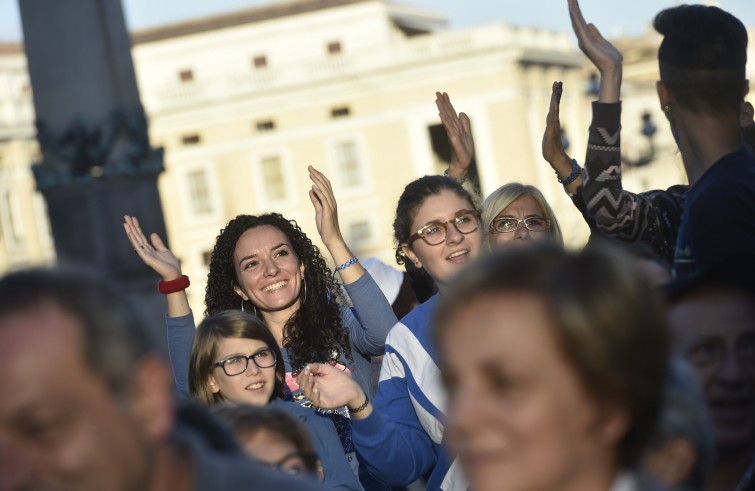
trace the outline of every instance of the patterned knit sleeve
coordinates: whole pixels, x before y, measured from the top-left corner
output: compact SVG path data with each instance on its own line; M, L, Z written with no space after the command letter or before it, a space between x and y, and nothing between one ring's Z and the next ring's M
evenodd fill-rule
M628 242L642 242L647 244L660 256L670 262L672 259L685 191L683 186L676 186L666 191L659 190L636 194L624 190L622 186L620 132L621 103L608 104L593 102L593 119L590 127L585 167L585 174L582 194L588 215L593 218L598 229L603 233L613 238Z

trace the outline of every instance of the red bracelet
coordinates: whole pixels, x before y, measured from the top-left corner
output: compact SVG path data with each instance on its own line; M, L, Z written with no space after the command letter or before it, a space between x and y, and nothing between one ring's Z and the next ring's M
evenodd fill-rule
M165 294L169 294L178 292L184 290L190 286L190 282L187 275L183 275L178 278L171 280L160 280L158 283L158 289L160 293Z

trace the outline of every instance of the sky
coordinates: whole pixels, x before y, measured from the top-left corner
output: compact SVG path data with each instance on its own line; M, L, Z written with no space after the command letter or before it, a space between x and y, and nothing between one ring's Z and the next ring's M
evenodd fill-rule
M566 0L402 0L398 2L443 12L448 17L450 28L461 28L500 22L522 26L556 29L565 32L571 32L567 9ZM122 0L129 29L134 30L242 9L257 5L275 3L275 0ZM586 19L598 26L606 36L615 37L625 34L638 35L647 30L654 15L661 9L683 3L677 0L581 0L581 6ZM22 32L17 2L22 0L0 0L0 41L9 42L22 40ZM755 5L753 0L720 0L716 2L698 2L688 0L687 3L714 3L738 17L750 28L755 27Z

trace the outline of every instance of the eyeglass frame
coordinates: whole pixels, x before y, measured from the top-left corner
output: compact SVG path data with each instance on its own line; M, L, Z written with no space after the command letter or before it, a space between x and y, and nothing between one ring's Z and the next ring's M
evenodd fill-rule
M453 225L460 234L467 235L474 232L479 229L481 218L481 212L478 210L471 210L468 209L457 212L454 218L445 221L435 220L427 223L416 232L409 237L408 244L410 244L419 239L421 239L430 246L439 245L446 241L448 237L448 225L452 223ZM438 225L443 227L445 232L445 236L443 240L435 244L430 244L422 232L430 226L438 226ZM466 214L471 214L477 220L477 226L468 232L462 232L458 227L457 221Z
M551 220L545 217L537 215L529 216L522 219L517 219L514 217L498 217L492 220L489 226L489 233L492 234L511 233L517 231L521 223L524 223L525 227L528 231L540 233L550 231L551 229ZM503 221L504 220L516 220L517 224L515 228L511 230L507 231L498 231L494 230L494 227L497 222ZM546 230L539 231L530 229L526 221L533 218L544 220L547 226Z
M222 367L224 373L230 377L240 375L248 371L250 359L258 369L262 369L275 367L277 364L277 356L275 350L271 348L266 348L249 355L236 355L230 356L211 365L210 368L213 369L218 367ZM243 370L238 373L232 375L227 372L225 365L228 361L238 358L244 358L246 361L246 365ZM273 363L268 366L260 366L255 357L264 352L268 352L272 355Z

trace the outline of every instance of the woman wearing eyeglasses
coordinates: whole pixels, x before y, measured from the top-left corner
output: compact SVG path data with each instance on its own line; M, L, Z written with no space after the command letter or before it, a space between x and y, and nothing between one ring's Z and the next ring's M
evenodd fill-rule
M444 417L446 409L446 396L437 362L437 354L431 340L431 319L441 297L454 276L468 265L481 251L483 238L478 212L470 196L455 179L442 176L425 176L408 184L399 200L393 226L399 262L410 261L415 267L426 269L440 291L407 315L391 330L387 339L379 386L373 403L359 386L332 367L322 364L309 364L297 378L302 389L317 407L329 408L347 404L351 411L354 444L369 472L382 481L395 486L406 485L420 478L427 477L427 489L465 490L467 485L457 466L453 464L444 447Z
M526 245L532 242L549 241L559 245L563 245L563 239L559 224L553 211L540 191L534 186L517 183L509 183L502 186L488 196L482 204L482 224L488 245L492 247L516 245Z
M247 312L236 310L225 310L208 316L198 325L191 349L188 377L189 390L193 398L206 405L214 405L225 402L237 405L250 405L260 407L270 405L282 409L303 423L312 439L316 453L320 457L324 473L324 484L335 489L362 490L342 450L338 435L329 417L303 407L292 401L283 400L285 392L285 370L282 356L274 337L266 326L256 317ZM246 448L248 443L243 438L241 442Z

